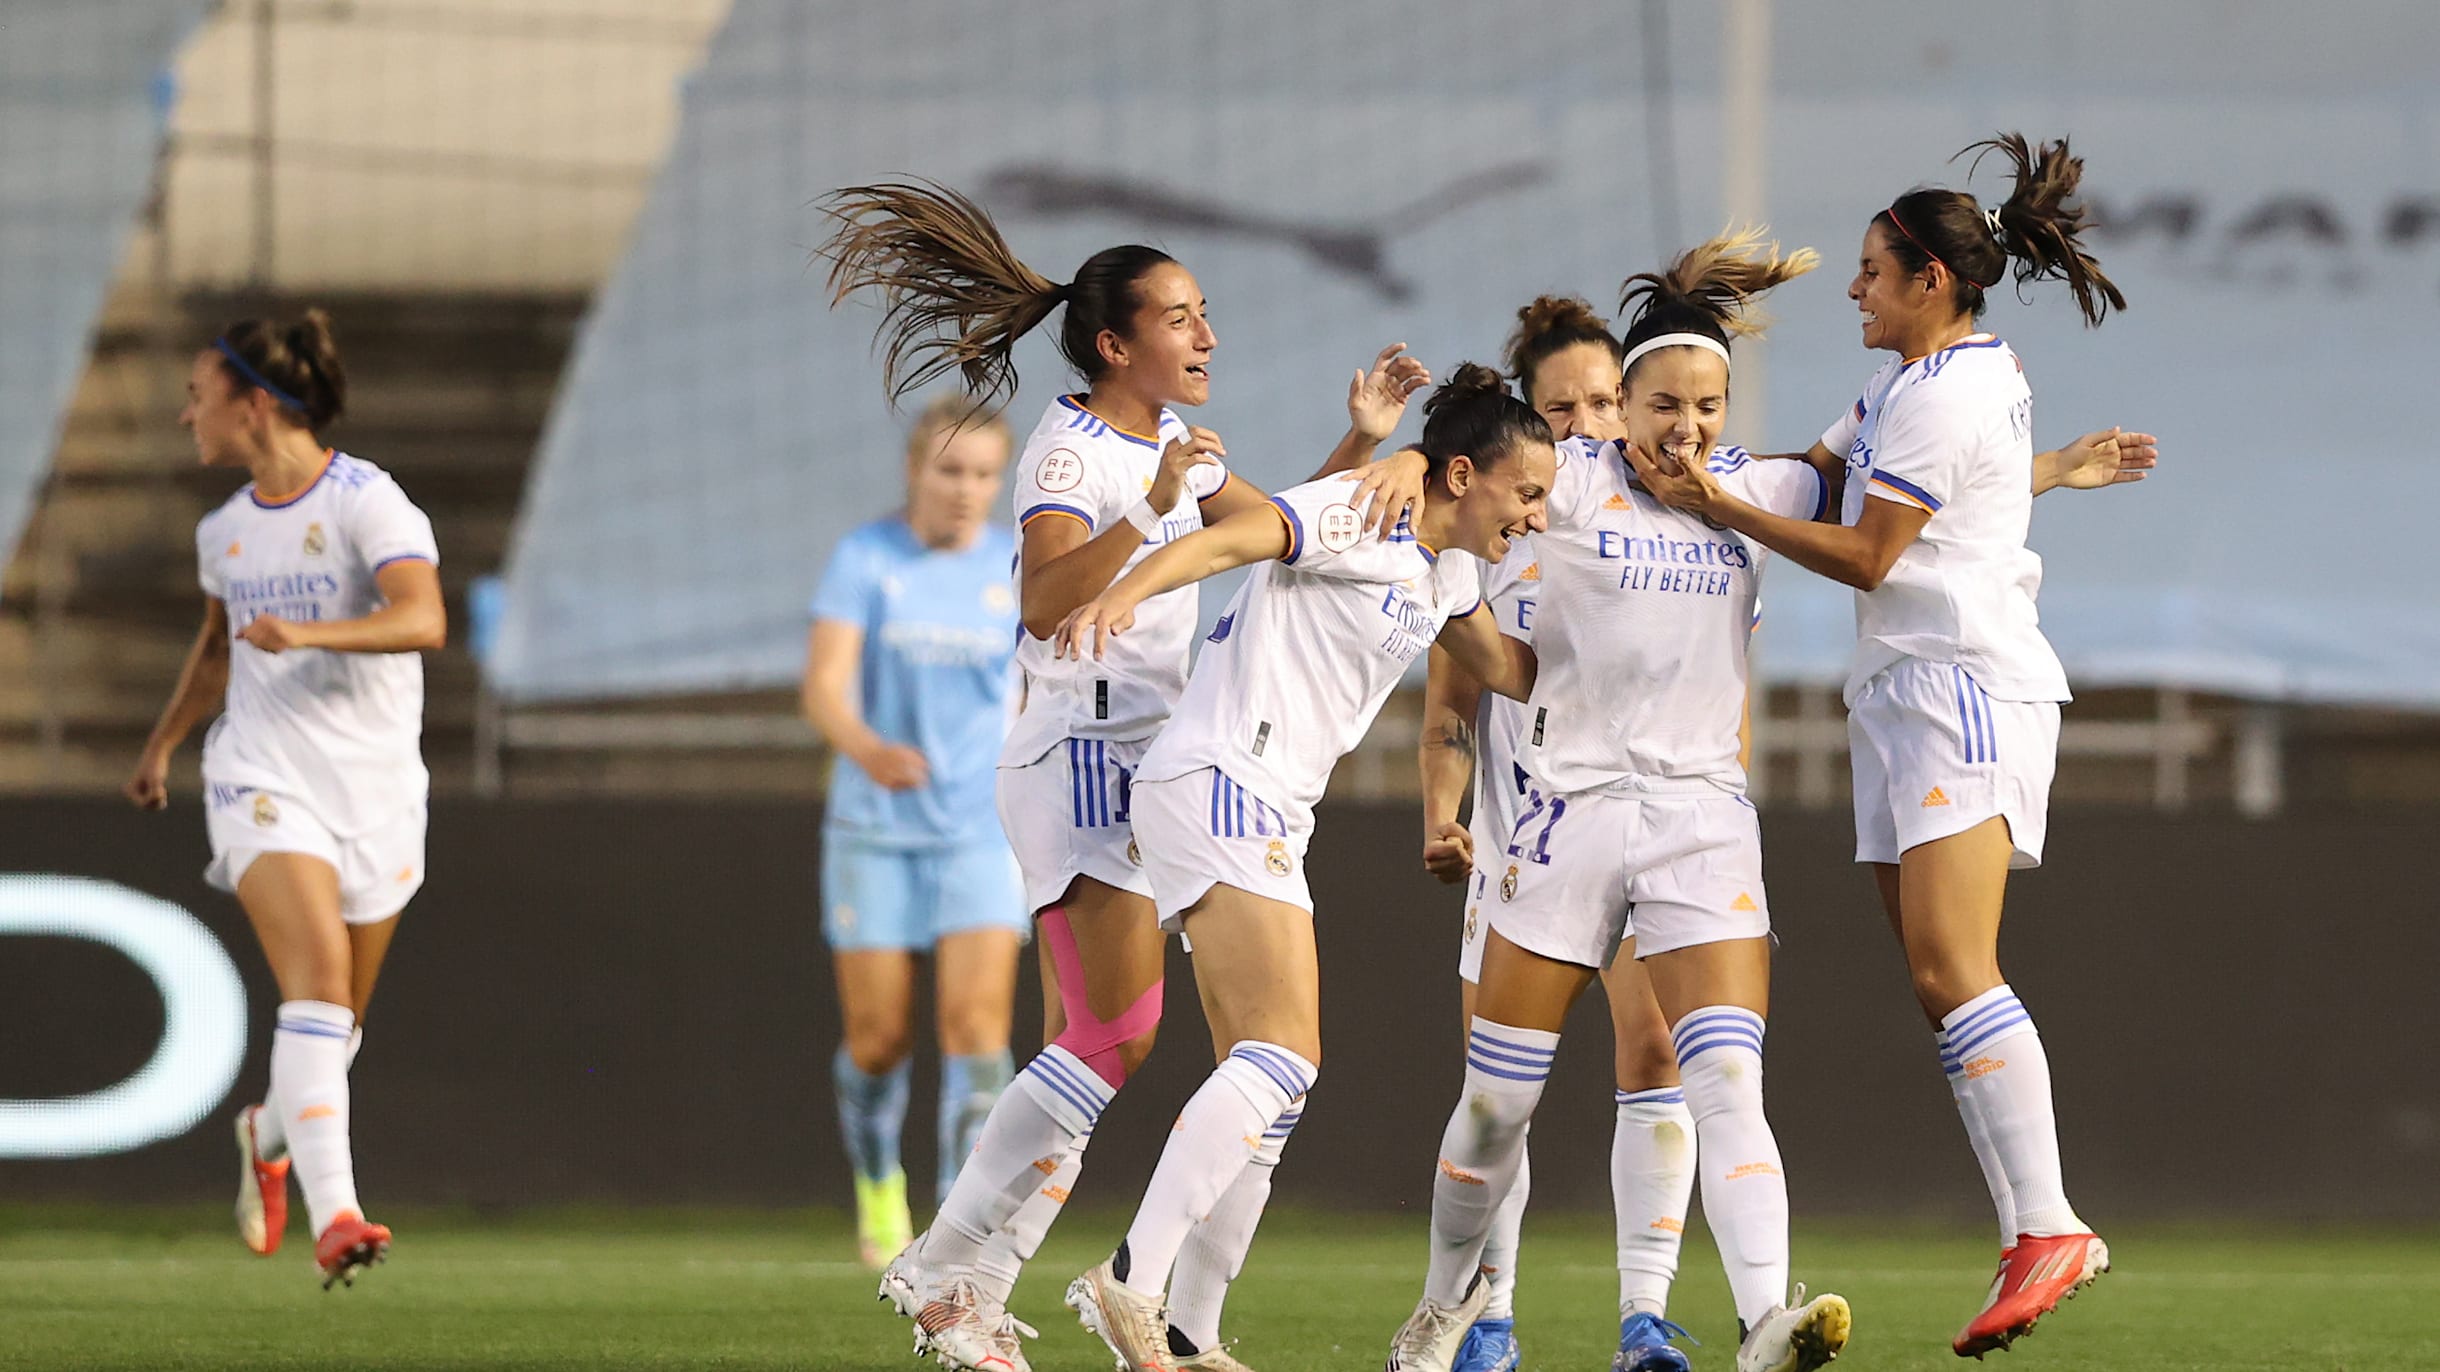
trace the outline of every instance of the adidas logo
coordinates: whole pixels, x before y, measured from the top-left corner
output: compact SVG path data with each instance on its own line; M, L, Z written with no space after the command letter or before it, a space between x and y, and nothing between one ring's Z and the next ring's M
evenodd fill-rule
M1620 494L1614 493L1603 502L1602 508L1606 510L1628 510L1633 508L1630 502Z
M1920 803L1922 808L1927 808L1947 806L1952 803L1940 787L1936 786L1928 792Z
M1733 901L1730 907L1732 911L1746 913L1755 912L1758 908L1749 893L1741 892L1737 898Z
M1538 561L1530 564L1519 575L1519 580L1527 582L1538 582L1541 578Z
M240 555L241 551L241 543L238 541L233 541L228 547L224 556L231 557L236 557Z
M1652 1221L1648 1227L1653 1230L1682 1235L1685 1227L1682 1221L1668 1216L1663 1216Z

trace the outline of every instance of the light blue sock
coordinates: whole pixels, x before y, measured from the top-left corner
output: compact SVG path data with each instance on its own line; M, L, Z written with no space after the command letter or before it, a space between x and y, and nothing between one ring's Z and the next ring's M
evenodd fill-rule
M1013 1079L1013 1061L1006 1049L997 1053L943 1057L940 1083L938 1196L946 1197L964 1160L973 1152L985 1121L996 1101Z
M833 1077L841 1131L848 1156L859 1177L871 1182L884 1180L900 1171L900 1139L908 1102L910 1065L903 1061L892 1071L875 1076L858 1069L844 1046L834 1056Z

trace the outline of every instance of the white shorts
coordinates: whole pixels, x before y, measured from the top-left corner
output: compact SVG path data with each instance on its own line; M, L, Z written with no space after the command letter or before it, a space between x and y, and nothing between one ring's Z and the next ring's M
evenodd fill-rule
M1310 814L1293 815L1244 789L1215 768L1204 768L1170 779L1141 782L1135 789L1137 830L1164 929L1180 932L1183 912L1203 898L1214 885L1226 885L1312 912L1312 900L1303 867L1313 827Z
M1721 794L1661 795L1605 790L1549 798L1532 790L1506 850L1483 865L1498 868L1481 901L1490 926L1512 943L1543 956L1591 968L1607 967L1624 937L1635 938L1639 958L1706 943L1768 936L1770 929L1757 812L1743 797Z
M267 853L300 853L330 864L339 874L342 919L349 924L376 924L399 913L419 890L425 878L426 803L420 799L382 826L352 838L340 839L299 799L253 788L206 783L207 831L213 856L203 875L212 887L233 893L254 860Z
M1963 667L1908 657L1861 685L1849 715L1858 862L1895 864L1905 850L1965 831L1997 815L2007 818L2013 845L2012 869L2039 866L2046 834L2048 798L2056 763L2061 713L2057 702L2016 702L1992 699Z
M1019 864L1028 915L1059 903L1080 875L1149 898L1153 895L1131 823L1134 773L1151 740L1096 740L1068 738L1032 764L998 770L995 791L1001 824Z

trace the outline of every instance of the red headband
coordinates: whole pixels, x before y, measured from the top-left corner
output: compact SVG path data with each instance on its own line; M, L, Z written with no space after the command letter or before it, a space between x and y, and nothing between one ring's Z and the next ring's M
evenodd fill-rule
M1934 261L1938 261L1953 273L1975 285L1979 289L1989 289L2006 276L2004 264L2002 276L1987 282L1975 280L1968 276L1915 236L1899 218L1896 201L1884 212L1891 222L1907 240Z

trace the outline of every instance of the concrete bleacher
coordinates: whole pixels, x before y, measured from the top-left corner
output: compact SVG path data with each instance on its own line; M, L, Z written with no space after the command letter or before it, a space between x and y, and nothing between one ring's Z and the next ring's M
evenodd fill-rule
M536 440L585 301L580 294L317 293L308 298L205 294L168 301L127 290L106 309L32 520L0 587L0 788L87 791L115 786L126 774L173 684L200 614L191 540L196 520L245 482L243 472L201 468L177 417L192 354L230 321L255 315L288 318L313 303L331 311L350 373L350 409L325 438L390 470L434 520L454 625L463 628L467 581L499 567ZM468 766L479 689L461 633L427 662L426 750L439 786L455 785ZM184 749L172 784L193 785L198 750Z

